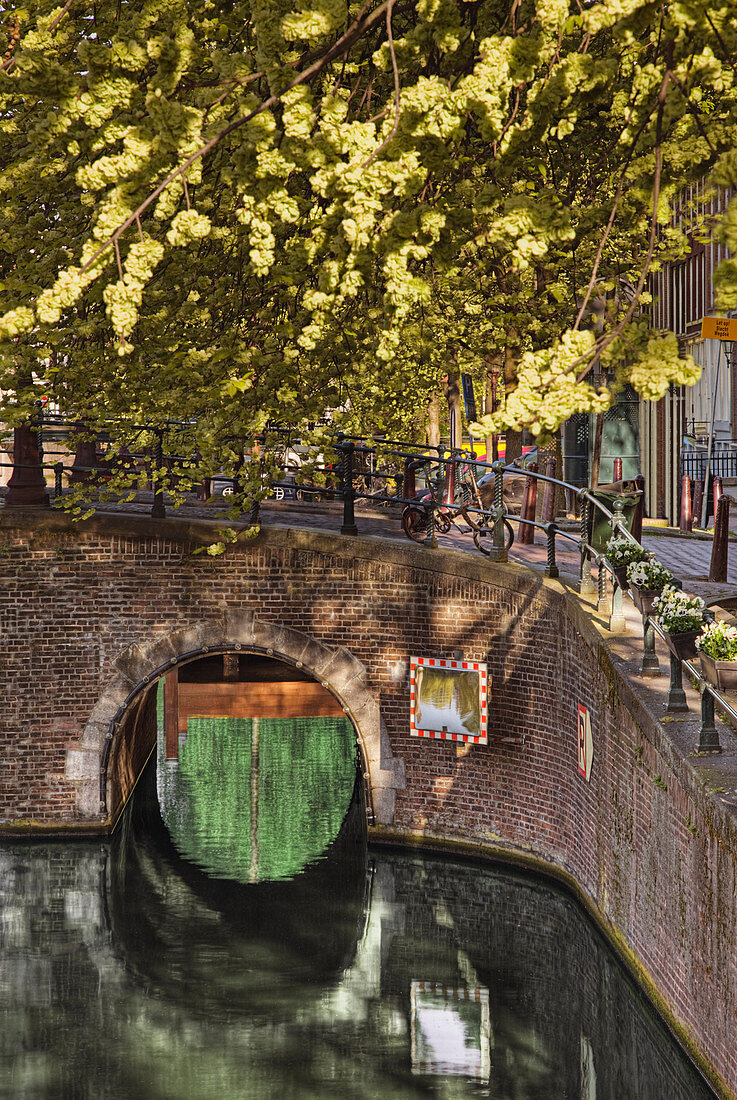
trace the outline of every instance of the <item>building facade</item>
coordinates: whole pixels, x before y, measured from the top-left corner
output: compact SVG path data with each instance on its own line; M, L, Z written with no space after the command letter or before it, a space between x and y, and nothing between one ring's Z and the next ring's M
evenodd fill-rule
M685 190L673 214L672 225L686 233L690 242L690 254L678 262L664 264L652 277L654 328L675 332L684 355L691 355L702 368L701 380L692 387L673 387L659 403L640 403L640 432L642 471L646 481L647 510L650 515L678 525L681 481L684 471L695 477L704 477L709 439L713 438L714 462L722 476L737 478L737 448L733 442L737 434L737 373L729 344L700 338L702 319L715 313L713 279L717 266L728 254L725 245L714 239L714 229L732 194L704 179Z

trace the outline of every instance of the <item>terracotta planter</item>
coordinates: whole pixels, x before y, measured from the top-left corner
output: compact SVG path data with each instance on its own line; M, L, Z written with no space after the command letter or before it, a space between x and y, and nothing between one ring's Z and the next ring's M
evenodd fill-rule
M632 584L630 587L630 591L633 601L640 612L644 616L648 616L652 615L653 605L655 599L660 595L659 591Z
M665 640L668 647L673 654L680 660L695 660L698 654L695 645L695 641L701 634L701 628L694 630L675 634L665 633Z
M700 651L699 655L703 676L707 681L723 691L737 691L737 660L722 660L716 659Z

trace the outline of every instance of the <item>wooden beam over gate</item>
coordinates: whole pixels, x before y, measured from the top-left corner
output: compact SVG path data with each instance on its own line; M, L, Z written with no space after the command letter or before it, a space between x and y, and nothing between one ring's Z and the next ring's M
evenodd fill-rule
M246 718L343 716L344 712L341 705L330 692L318 683L302 681L265 682L178 683L178 734L186 733L187 722L190 717L217 717Z

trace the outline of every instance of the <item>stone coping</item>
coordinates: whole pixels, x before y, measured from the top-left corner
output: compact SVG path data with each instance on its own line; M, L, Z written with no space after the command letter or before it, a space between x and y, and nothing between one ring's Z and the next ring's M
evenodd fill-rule
M375 535L344 536L338 533L285 524L264 524L255 538L247 538L248 523L175 517L160 519L133 513L98 513L88 519L75 521L65 513L43 510L13 510L7 514L0 508L0 536L15 531L31 544L41 544L45 537L66 534L76 539L120 537L154 538L205 546L217 540L217 532L229 527L239 532L238 543L296 549L305 548L353 560L381 561L437 573L445 573L474 580L491 580L503 586L529 592L547 580L533 570L521 570L517 564L499 565L478 554L467 554L462 551L442 548L431 550L407 540L396 540ZM193 565L210 561L206 554L191 558Z

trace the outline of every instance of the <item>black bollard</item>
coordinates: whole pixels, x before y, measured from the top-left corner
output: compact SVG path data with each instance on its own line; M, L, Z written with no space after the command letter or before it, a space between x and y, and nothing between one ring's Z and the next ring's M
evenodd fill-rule
M341 443L341 460L343 511L343 522L340 530L341 534L354 536L358 534L355 518L354 506L355 500L355 491L353 479L353 456L355 448L353 441L348 440Z

